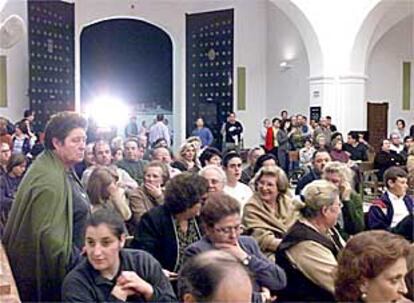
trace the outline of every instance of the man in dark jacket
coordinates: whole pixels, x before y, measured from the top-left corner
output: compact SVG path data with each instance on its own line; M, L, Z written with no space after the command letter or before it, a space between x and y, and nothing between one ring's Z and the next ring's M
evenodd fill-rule
M217 192L209 195L201 211L201 219L205 227L206 236L189 246L185 251L186 260L191 257L209 250L218 249L229 253L241 262L253 275L253 302L264 302L278 291L286 286L286 277L284 271L277 265L269 260L261 253L258 245L252 237L244 236L240 236L242 230L240 214L240 205L238 201L228 195L221 192Z
M406 194L408 186L407 181L407 173L402 168L396 167L390 167L384 174L384 180L387 190L381 197L373 201L368 213L367 226L370 229L385 229L402 235L409 239L413 239L413 222L414 203L413 198Z
M300 179L299 180L296 187L295 192L296 195L300 195L304 187L308 184L315 180L317 180L321 179L321 175L326 164L331 161L331 159L330 154L326 151L316 151L313 156L312 159L312 163L313 167L310 172L306 174Z

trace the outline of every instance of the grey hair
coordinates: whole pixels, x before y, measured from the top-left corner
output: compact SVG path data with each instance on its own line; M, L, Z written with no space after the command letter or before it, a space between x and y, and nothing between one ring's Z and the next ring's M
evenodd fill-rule
M227 177L223 169L220 167L216 165L207 165L200 170L198 174L204 177L205 172L209 170L213 170L219 175L220 179L220 181L224 184L228 183L227 182Z
M324 180L316 180L306 186L303 190L304 203L304 207L300 211L304 218L311 219L317 217L320 213L323 207L331 206L339 195L339 189L332 183L328 181Z

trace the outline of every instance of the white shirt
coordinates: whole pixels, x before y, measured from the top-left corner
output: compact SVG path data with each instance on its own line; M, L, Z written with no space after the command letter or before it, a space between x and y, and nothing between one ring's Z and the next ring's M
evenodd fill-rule
M409 213L403 199L404 197L399 198L395 195L389 191L387 191L388 195L389 198L393 207L394 213L391 224L391 227L395 227L400 221L406 217Z
M239 201L241 208L241 215L242 217L243 213L244 206L251 197L252 197L253 193L251 189L246 185L238 181L235 187L231 187L227 185L225 185L224 190L224 192L234 198L238 201Z

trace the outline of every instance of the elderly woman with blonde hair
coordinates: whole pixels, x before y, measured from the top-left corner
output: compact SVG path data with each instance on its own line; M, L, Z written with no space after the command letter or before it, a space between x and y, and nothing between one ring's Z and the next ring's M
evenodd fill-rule
M280 167L272 166L265 167L260 169L251 182L254 189L254 194L244 207L243 216L243 224L246 229L246 233L250 235L256 239L262 252L270 259L274 260L274 254L285 233L293 224L298 217L298 213L295 209L292 199L288 192L289 188L289 184L287 176Z
M334 272L337 266L337 257L345 243L334 227L341 212L341 205L338 188L330 182L325 180L316 180L306 186L303 192L303 203L300 210L302 216L289 230L285 235L276 252L277 263L287 272L288 286L278 294L278 300L285 302L334 302Z
M343 205L341 214L338 221L338 229L344 239L346 239L351 235L357 234L365 229L362 200L359 194L354 191L351 185L353 174L352 170L345 164L336 161L327 163L323 171L322 178L333 183L339 189L340 199Z

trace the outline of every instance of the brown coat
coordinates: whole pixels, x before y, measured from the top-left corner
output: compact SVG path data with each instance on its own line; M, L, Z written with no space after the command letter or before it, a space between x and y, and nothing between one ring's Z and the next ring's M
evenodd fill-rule
M132 214L132 219L131 217L130 225L137 226L143 214L155 207L164 203L164 199L163 195L157 198L152 197L143 186L128 192L128 197L130 202L130 206Z
M281 196L277 203L276 209L274 211L268 204L261 200L257 193L255 193L245 206L243 214L243 224L246 229L248 234L254 237L258 243L261 250L269 259L274 260L274 254L283 236L296 220L300 216L294 205L291 198L287 195Z

